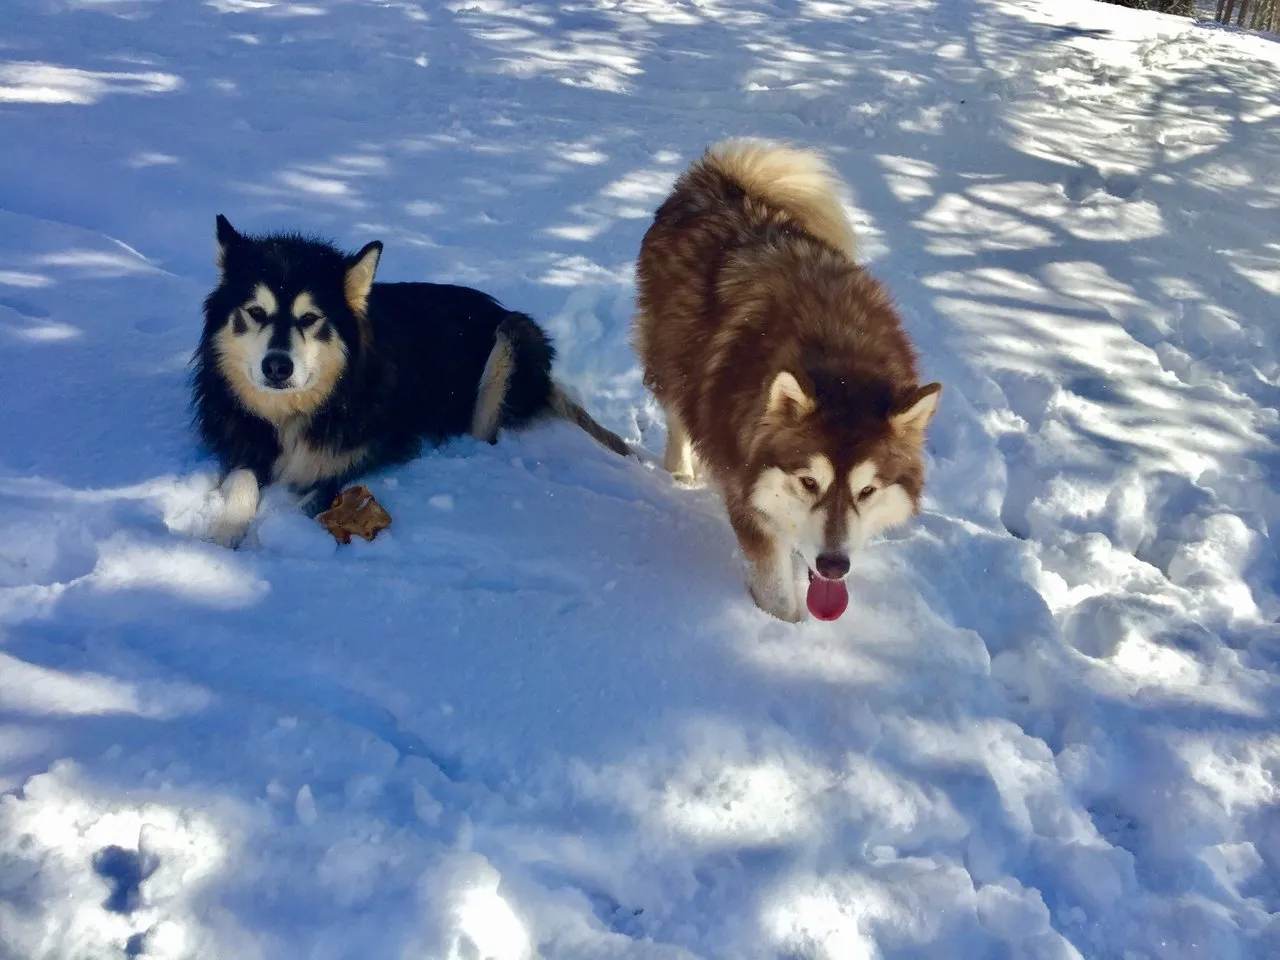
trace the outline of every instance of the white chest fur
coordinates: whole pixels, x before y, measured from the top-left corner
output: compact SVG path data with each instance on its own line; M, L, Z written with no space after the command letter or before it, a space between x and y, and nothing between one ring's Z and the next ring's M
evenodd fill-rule
M349 471L365 457L367 450L363 447L337 452L329 448L313 446L306 438L303 423L291 422L276 428L282 452L273 465L272 480L303 489L323 480L335 478Z

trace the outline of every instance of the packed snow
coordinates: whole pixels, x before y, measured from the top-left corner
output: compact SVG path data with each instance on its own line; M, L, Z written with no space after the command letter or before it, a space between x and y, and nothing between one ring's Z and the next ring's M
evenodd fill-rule
M481 960L1262 958L1280 955L1280 567L1270 530L1280 522L1280 44L1259 35L1082 0L457 0L9 0L0 53L0 958L427 958ZM946 384L930 440L927 501L918 521L856 559L849 612L836 623L781 624L755 609L744 588L732 535L713 491L679 489L654 465L617 459L568 425L550 424L487 446L463 439L368 480L395 523L373 542L339 547L282 493L270 496L245 548L229 552L203 538L219 507L215 471L188 426L186 371L213 273L214 214L250 231L292 228L386 246L380 278L470 282L541 318L559 340L562 377L601 419L647 451L661 451L663 427L628 346L634 258L649 217L676 175L709 141L745 133L824 148L845 179L870 266L896 294L928 376Z

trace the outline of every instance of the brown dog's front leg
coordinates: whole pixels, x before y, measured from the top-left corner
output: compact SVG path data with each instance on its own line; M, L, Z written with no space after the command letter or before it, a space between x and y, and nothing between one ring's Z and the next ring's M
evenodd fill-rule
M803 617L803 607L798 596L793 575L790 546L763 528L753 515L754 511L743 505L729 504L730 519L748 564L748 587L752 597L760 609L781 620L788 622L799 622Z

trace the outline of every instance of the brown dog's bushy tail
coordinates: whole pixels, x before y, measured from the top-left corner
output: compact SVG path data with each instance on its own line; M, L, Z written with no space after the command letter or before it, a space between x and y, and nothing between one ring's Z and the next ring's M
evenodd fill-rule
M630 456L631 451L623 439L599 423L579 404L570 398L562 386L553 382L548 402L551 412L556 416L578 426L601 445L624 457Z
M747 194L789 214L809 233L852 258L857 252L856 235L845 213L841 200L842 183L823 154L815 150L799 148L752 138L733 138L710 146L702 160L704 166L739 184Z

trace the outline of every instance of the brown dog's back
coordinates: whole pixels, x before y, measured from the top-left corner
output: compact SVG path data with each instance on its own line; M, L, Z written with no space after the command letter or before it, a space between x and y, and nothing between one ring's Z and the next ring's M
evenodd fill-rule
M666 410L681 418L700 457L722 481L726 472L742 475L752 454L753 439L772 379L782 370L819 374L827 370L854 389L849 402L883 407L894 402L896 390L916 384L915 358L885 290L854 263L855 237L840 204L838 182L817 153L748 140L726 142L712 147L679 179L644 238L638 263L638 307L634 342L645 369L645 382Z

